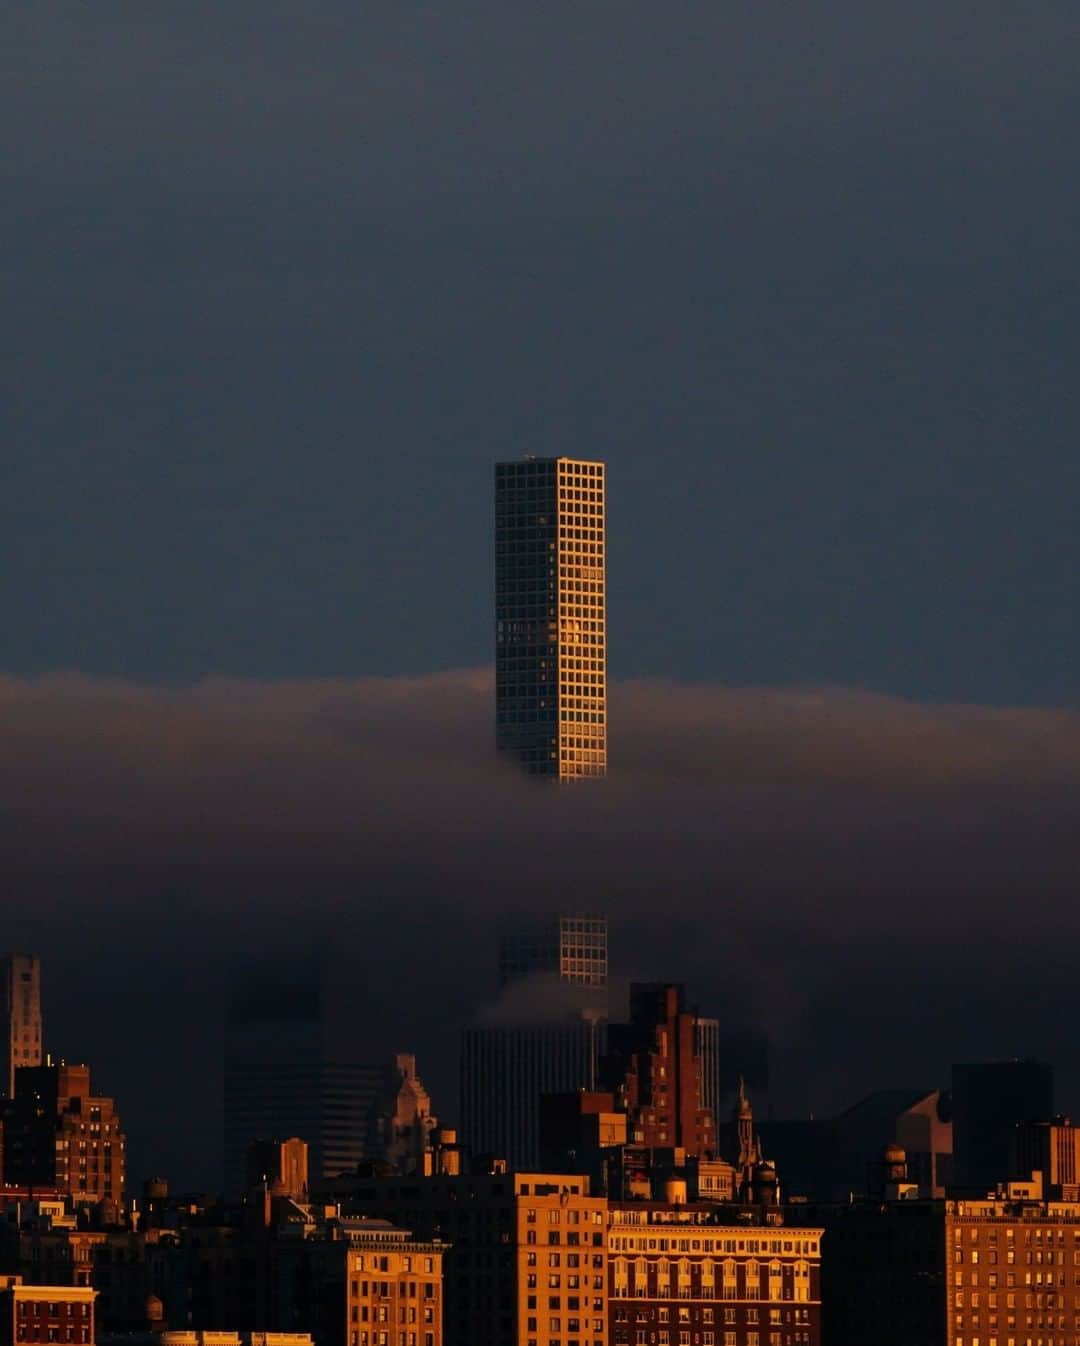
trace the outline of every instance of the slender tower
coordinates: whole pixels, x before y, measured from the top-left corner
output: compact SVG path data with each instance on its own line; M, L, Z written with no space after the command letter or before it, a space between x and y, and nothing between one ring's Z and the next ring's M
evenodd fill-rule
M547 459L531 458L521 462L497 463L495 470L496 556L496 740L499 749L516 759L528 774L564 781L607 774L606 704L605 485L604 463L560 457Z
M21 1067L41 1065L42 1061L41 971L39 957L31 954L11 953L0 958L0 1092L14 1097L15 1070Z

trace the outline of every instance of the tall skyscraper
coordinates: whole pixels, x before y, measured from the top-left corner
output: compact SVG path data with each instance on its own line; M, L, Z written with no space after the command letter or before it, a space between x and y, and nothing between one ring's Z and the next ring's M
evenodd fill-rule
M465 1028L462 1034L460 1083L462 1137L472 1152L507 1159L514 1170L535 1169L540 1157L540 1102L545 1094L594 1090L606 1039L604 1015L599 1010L568 1012L556 1023Z
M561 457L496 464L495 473L496 561L496 738L499 749L516 759L529 774L564 781L605 775L607 763L606 708L605 487L604 464Z
M277 965L246 967L234 971L227 989L224 1096L226 1181L229 1191L239 1191L245 1179L245 1156L252 1141L298 1138L309 1143L312 1180L329 1178L351 1169L363 1158L368 1118L382 1076L378 1063L343 1060L330 1050L323 965L316 958Z
M607 986L607 924L605 916L595 913L562 913L522 923L503 931L499 939L499 979L502 986L530 976L543 973L554 974L563 982L601 989Z
M607 994L607 918L597 913L563 912L522 922L501 932L499 939L499 982L505 993L486 1022L462 1030L460 1072L461 1129L464 1143L474 1151L508 1159L514 1167L525 1168L538 1164L540 1098L545 1094L596 1088L597 1067L606 1048ZM514 989L529 978L538 978L532 986Z
M35 955L12 953L0 958L0 1088L10 1099L15 1094L15 1070L20 1067L41 1065L42 1061L42 1019L40 993L41 986L40 959Z

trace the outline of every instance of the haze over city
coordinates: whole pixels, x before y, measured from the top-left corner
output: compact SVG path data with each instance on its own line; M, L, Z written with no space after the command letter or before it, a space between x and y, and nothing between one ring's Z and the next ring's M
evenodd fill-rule
M607 912L618 978L681 978L707 1013L769 1038L776 1106L795 1115L837 1108L881 1084L940 1085L950 1060L1038 1053L1071 1070L1080 772L1077 495L1076 12L1065 6L811 7L489 6L146 6L118 3L12 6L4 15L8 351L1 372L4 427L0 812L6 869L5 946L41 952L49 1033L123 1101L133 1172L213 1184L220 1162L221 1006L227 968L238 959L333 947L341 990L374 1050L414 1049L441 1114L454 1115L457 1027L496 996L493 927L507 915L585 901ZM493 757L491 463L534 453L608 464L608 779L547 792Z

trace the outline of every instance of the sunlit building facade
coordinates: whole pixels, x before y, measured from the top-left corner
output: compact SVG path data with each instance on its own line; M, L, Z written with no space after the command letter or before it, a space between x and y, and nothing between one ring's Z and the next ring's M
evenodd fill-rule
M496 552L496 738L499 749L516 759L528 774L564 781L605 775L607 763L605 540L605 471L603 463L559 457L496 464L495 474Z
M42 1065L41 971L39 958L35 955L12 953L0 958L0 1092L13 1098L15 1090L15 1070L22 1067Z

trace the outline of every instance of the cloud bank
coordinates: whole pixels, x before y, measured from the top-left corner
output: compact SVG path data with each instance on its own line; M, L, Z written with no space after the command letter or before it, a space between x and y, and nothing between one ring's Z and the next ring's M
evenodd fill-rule
M1065 1051L1078 1004L1069 958L1077 932L1080 713L1050 710L921 705L840 688L748 689L652 682L617 683L611 693L611 777L565 791L536 786L493 758L490 671L481 668L422 677L265 683L217 679L172 689L70 675L0 680L0 824L7 879L6 942L44 953L51 1047L93 1061L125 1101L136 1162L192 1173L216 1165L221 985L234 960L332 947L348 1002L350 1047L416 1049L444 1115L453 1114L455 1028L495 997L494 926L513 912L583 904L608 911L619 976L685 979L703 1010L772 1039L777 1107L827 1109L878 1085L935 1082L957 1056ZM170 1117L169 1088L205 1089L197 1119Z

